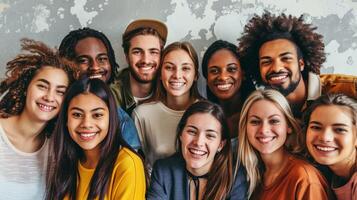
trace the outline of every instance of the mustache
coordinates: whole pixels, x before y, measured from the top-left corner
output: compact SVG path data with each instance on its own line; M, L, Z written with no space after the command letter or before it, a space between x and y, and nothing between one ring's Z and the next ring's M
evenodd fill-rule
M156 65L156 63L152 62L147 63L141 62L142 63L137 63L136 66L139 67L155 67Z
M277 72L273 72L266 74L265 78L267 79L265 80L268 80L273 77L279 76L287 74L289 76L291 76L292 72L288 71L281 71Z

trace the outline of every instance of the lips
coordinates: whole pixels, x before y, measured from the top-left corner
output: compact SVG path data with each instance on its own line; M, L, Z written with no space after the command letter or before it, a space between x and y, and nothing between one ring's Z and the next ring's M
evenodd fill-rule
M101 79L105 78L105 77L107 73L107 71L95 71L97 72L92 72L89 74L89 78L92 79L96 78Z
M155 65L153 64L139 64L141 65L136 65L139 70L144 71L148 71L153 70Z
M289 75L289 73L287 72L283 72L279 73L274 73L270 74L267 76L267 80L268 80L270 84L275 85L279 85L283 83L288 79Z
M178 90L185 86L186 83L184 82L170 81L169 80L169 84L172 89Z
M188 150L193 158L201 158L207 154L207 152L202 150L200 150L196 148L188 148Z
M47 105L46 104L38 103L37 104L40 110L45 112L49 112L53 111L56 107Z
M234 84L218 84L220 85L216 85L217 89L222 91L226 91L230 89L233 85Z
M314 145L315 149L319 150L317 151L328 152L332 152L336 150L337 150L337 148L328 146Z
M89 141L93 139L94 139L98 132L77 132L77 133L82 141Z
M267 136L265 137L256 137L256 138L260 143L265 144L269 143L270 142L276 138L272 136L269 137Z

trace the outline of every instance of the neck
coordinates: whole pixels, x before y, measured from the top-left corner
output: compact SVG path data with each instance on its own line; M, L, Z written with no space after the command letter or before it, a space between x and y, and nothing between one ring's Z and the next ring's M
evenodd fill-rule
M287 96L286 97L286 98L291 106L294 113L299 113L301 110L306 100L307 96L307 85L304 81L303 78L301 78L298 85L296 89Z
M84 150L85 158L85 159L81 161L82 164L85 168L92 169L96 168L97 165L99 160L100 154L98 147L93 148L95 149L89 150Z
M136 80L132 76L130 73L130 89L133 95L134 96L139 98L143 98L149 96L152 90L152 82L145 83L141 83Z
M281 148L270 154L260 154L262 159L264 163L266 173L274 173L279 171L283 168L289 154L288 153L282 146Z
M179 97L173 96L172 96L168 94L166 98L166 103L165 101L166 106L173 110L179 111L184 110L186 110L189 106L191 104L191 100L189 94L180 96Z
M242 107L242 101L241 96L239 92L237 92L232 98L224 100L219 100L219 103L220 105L223 109L227 117L229 117L240 111Z
M354 151L350 156L350 157L342 162L332 165L329 166L329 167L333 172L336 176L340 177L346 180L349 180L351 177L356 171L357 164L356 161L356 151Z

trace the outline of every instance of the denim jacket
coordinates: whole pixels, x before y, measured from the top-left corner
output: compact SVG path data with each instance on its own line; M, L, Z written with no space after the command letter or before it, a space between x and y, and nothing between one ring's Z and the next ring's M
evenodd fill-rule
M120 124L120 130L123 138L133 149L137 151L137 150L141 149L141 144L139 140L138 133L135 125L133 121L130 117L123 109L119 107L118 110L117 108Z

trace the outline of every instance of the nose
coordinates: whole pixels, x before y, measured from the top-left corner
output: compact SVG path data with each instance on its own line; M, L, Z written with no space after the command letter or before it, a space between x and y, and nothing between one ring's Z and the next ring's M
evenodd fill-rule
M260 126L260 130L259 130L261 134L264 134L269 133L270 129L270 125L266 122L264 122L266 121L262 122Z
M180 69L176 69L173 74L174 77L178 79L182 78L182 70Z
M94 71L96 71L100 69L100 65L98 61L96 60L94 60L90 65L89 70Z
M333 141L334 135L333 131L329 128L327 128L320 134L320 138L319 138L320 140L325 142L329 142Z
M274 60L271 67L271 71L275 72L279 72L283 67L283 63L278 59L277 59L275 60Z
M203 146L205 142L205 138L204 134L197 134L197 136L195 138L195 142L197 146Z
M228 79L229 77L229 75L227 71L225 70L224 70L219 74L219 78L218 76L219 80L224 81Z
M141 62L146 64L150 63L150 60L149 53L145 52L142 53Z
M92 126L91 120L90 117L86 116L85 115L82 119L80 126L82 128L91 128Z
M48 102L50 102L54 101L55 97L54 99L55 94L53 94L57 91L52 90L48 89L50 90L47 90L47 92L43 97L44 100Z

